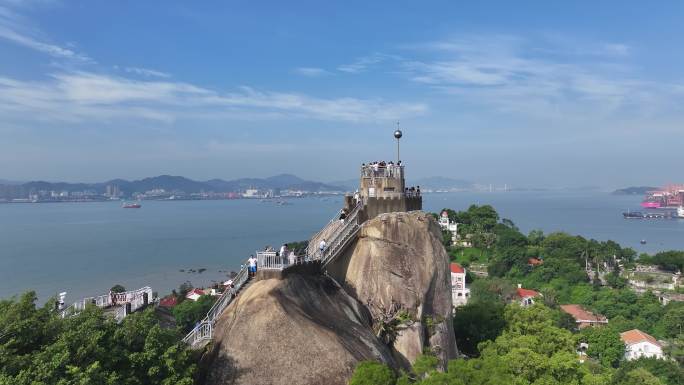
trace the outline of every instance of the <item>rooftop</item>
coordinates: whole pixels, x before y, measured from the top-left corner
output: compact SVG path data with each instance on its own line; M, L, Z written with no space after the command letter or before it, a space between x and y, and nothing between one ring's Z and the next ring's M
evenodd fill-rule
M561 310L571 315L576 321L589 322L596 322L605 323L608 321L607 318L601 315L596 315L589 311L585 309L581 306L576 304L571 304L567 305L561 305Z
M465 271L465 270L460 264L456 263L451 263L450 265L450 269L452 273L464 273Z
M620 334L622 340L625 344L630 345L635 344L641 342L649 342L659 347L662 347L660 343L652 336L642 331L637 329L633 329Z
M521 287L517 288L517 293L518 297L523 298L527 298L540 296L540 293L534 290L519 288Z

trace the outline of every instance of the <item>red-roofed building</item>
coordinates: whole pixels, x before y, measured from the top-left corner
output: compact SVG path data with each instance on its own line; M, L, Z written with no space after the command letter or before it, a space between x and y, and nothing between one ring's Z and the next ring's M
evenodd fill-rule
M522 288L521 284L518 284L518 287L516 291L516 296L520 301L520 305L524 307L530 306L534 304L534 299L538 297L543 297L542 294L534 290L526 289Z
M543 264L543 260L536 258L529 258L528 261L528 265L533 267L542 265Z
M177 298L174 296L169 296L160 300L159 305L160 306L170 308L175 307L177 304Z
M635 360L643 357L650 358L663 359L664 355L662 350L662 346L655 338L648 334L637 329L634 329L620 334L621 338L625 345L625 360Z
M203 290L196 288L195 288L186 294L186 299L194 301L197 301L201 296L205 295L205 292Z
M462 306L466 304L469 298L470 293L470 289L466 287L466 271L464 267L457 263L451 263L450 266L451 276L452 298L452 303L454 307Z
M596 315L585 309L582 306L574 304L567 305L560 305L561 310L570 315L574 318L577 324L580 329L592 326L599 326L608 323L608 319L601 315Z

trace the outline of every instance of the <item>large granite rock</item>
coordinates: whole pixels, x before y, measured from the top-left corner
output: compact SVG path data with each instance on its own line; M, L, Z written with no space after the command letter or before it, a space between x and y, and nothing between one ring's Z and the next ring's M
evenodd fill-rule
M376 338L370 325L370 316L364 307L348 295L330 279L323 276L291 274L282 280L272 279L254 282L240 294L235 303L231 304L217 323L215 340L206 381L208 385L240 384L251 385L269 385L346 384L358 362L364 360L377 360L396 366L391 351Z
M364 224L360 231L356 244L328 268L329 273L355 298L366 305L375 320L375 331L379 330L377 323L403 313L403 319L410 315L411 320L395 327L396 337L391 344L397 361L404 366L414 362L415 358L426 349L430 349L440 357L444 366L449 359L456 358L457 352L451 318L452 307L448 256L441 242L442 238L441 231L437 223L431 215L420 211L382 214Z
M217 324L213 348L206 358L206 385L243 384L299 384L346 384L359 360L374 360L385 362L395 369L408 368L419 354L429 348L439 356L444 364L457 354L451 319L451 303L448 258L441 242L441 232L435 220L428 214L420 212L382 214L366 222L360 230L358 240L328 268L328 272L344 289L331 279L319 274L289 273L282 280L270 279L255 282L245 289L223 314Z

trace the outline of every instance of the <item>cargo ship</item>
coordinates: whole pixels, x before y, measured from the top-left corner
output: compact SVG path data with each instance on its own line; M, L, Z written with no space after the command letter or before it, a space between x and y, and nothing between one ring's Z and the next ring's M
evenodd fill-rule
M660 190L649 191L641 203L641 207L648 209L673 208L684 206L684 185L669 185Z
M132 202L125 202L122 206L122 208L138 209L142 207L140 203Z

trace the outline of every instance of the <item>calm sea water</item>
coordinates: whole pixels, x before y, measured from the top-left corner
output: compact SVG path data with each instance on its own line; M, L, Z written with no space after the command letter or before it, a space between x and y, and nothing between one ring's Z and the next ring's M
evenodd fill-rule
M160 293L165 293L187 280L198 286L225 279L226 271L237 270L241 261L256 250L268 245L278 246L284 242L307 239L331 218L340 207L342 197L293 199L291 205L282 206L256 200L145 202L142 210L122 209L119 203L8 204L0 205L0 299L32 289L43 299L61 291L68 291L68 302L82 297L106 293L115 283L131 289L149 285ZM601 240L612 239L639 251L651 252L670 249L684 249L684 220L623 220L621 213L628 209L638 209L639 197L617 197L602 193L511 192L507 193L467 193L429 194L424 196L424 209L436 212L443 208L464 209L471 204L492 204L503 217L512 219L524 232L538 228L548 232L561 230ZM207 269L203 274L179 272L179 269ZM638 244L641 238L649 242L645 245Z

